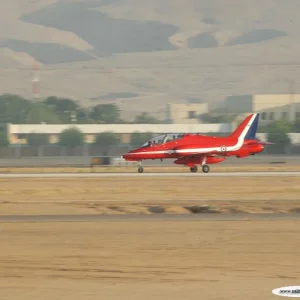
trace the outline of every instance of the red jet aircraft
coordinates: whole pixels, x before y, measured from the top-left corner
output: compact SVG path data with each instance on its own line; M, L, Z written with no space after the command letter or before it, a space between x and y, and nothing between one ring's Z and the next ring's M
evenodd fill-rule
M272 143L260 141L255 137L258 125L259 118L259 114L255 113L248 116L236 129L233 133L226 137L218 137L195 134L168 134L155 137L138 148L130 151L122 156L126 161L138 161L138 172L142 174L143 170L141 163L142 160L169 159L175 159L174 163L184 165L190 167L190 172L198 172L197 164L201 165L203 173L208 173L210 169L209 164L215 164L224 161L227 157L234 156L240 158L246 157L250 155L254 155L263 151L264 145Z

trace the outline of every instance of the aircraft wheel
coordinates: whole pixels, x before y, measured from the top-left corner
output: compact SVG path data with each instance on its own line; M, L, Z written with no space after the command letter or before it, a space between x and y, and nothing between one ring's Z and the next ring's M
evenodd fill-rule
M194 167L190 167L190 171L193 172L197 172L198 171L198 167L195 165Z
M211 168L207 165L203 165L202 167L202 171L205 173L208 173L210 169Z
M144 170L143 167L139 167L138 170L139 173L143 173Z

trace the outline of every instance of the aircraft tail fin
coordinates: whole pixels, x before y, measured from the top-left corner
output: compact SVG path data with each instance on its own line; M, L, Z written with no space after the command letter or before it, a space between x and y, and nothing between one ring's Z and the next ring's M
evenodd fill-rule
M254 113L245 118L244 120L235 130L230 136L232 138L237 138L237 139L241 138L244 140L256 140L256 132L258 127L259 115L258 113Z

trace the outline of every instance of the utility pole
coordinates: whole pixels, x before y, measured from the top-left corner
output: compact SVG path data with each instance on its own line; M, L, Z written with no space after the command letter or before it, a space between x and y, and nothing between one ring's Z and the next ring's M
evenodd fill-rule
M35 100L38 100L40 96L40 84L39 71L39 67L37 62L35 60L33 68L32 90L33 98Z
M72 111L70 115L71 121L71 123L76 123L77 121L77 115L75 111Z
M295 112L294 111L294 92L295 94L294 89L294 80L291 80L290 83L290 121L293 122Z

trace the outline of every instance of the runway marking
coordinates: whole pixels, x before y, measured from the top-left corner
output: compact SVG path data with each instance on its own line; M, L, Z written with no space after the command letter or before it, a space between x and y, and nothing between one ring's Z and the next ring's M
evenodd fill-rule
M127 173L122 173L37 173L33 174L29 173L25 174L24 173L6 174L0 174L0 178L90 178L94 177L98 178L105 177L167 177L264 177L277 177L282 176L286 177L291 176L300 176L300 172L231 172L209 173Z

